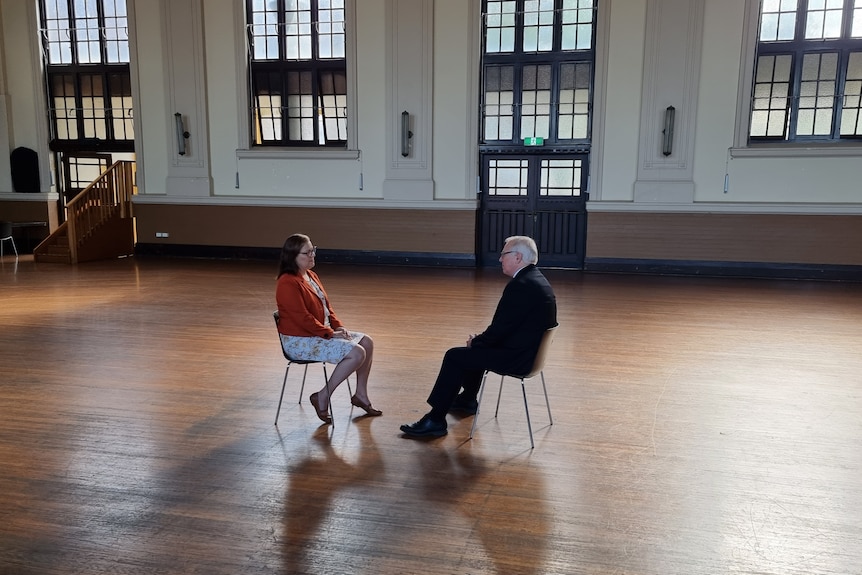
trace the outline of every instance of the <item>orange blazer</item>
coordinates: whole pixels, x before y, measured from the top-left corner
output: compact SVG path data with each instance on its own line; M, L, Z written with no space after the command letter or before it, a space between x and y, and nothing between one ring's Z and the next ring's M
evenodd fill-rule
M316 291L302 276L285 273L278 278L276 289L276 301L279 314L279 320L278 331L284 335L310 337L315 336L328 339L332 337L335 329L343 325L338 319L329 303L329 299L318 277L313 271L309 270L308 274L324 292L330 316L330 327L324 326L324 307Z

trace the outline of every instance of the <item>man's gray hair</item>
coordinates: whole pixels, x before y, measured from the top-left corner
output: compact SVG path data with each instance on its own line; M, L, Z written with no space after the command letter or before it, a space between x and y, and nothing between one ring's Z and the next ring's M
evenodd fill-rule
M531 237L525 236L509 236L504 243L509 244L509 250L521 253L523 260L529 264L538 264L538 250L535 242Z

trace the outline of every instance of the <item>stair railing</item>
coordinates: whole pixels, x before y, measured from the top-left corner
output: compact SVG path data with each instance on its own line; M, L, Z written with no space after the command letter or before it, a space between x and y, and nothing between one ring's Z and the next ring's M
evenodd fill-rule
M132 197L137 191L135 178L136 172L136 162L127 160L121 160L116 162L70 201L66 206L67 226L71 263L78 263L78 247L96 228L115 217L132 218Z

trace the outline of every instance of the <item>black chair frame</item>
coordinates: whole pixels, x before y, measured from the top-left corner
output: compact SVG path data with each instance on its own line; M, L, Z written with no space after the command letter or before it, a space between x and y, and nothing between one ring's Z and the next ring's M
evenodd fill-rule
M285 351L282 345L279 336L279 344L285 359L288 361L285 372L275 420L275 425L277 425L289 372L291 365L295 364L304 366L304 370L303 374L298 403L301 405L308 368L309 364L322 363L325 382L330 399L329 406L330 416L334 424L334 414L332 409L331 390L329 387L329 379L326 362L310 360L297 360L290 357ZM279 318L279 313L275 310L273 317L277 329ZM348 376L346 380L349 393L353 395Z

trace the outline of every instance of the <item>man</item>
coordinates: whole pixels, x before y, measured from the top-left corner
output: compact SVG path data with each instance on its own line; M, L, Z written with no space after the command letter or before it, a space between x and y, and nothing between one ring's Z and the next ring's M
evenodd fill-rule
M446 352L435 384L427 400L432 409L416 423L402 425L400 429L407 437L439 437L447 434L446 413L452 410L474 415L478 409L477 396L484 371L489 370L500 373L525 374L531 369L544 332L556 324L556 300L551 286L537 267L538 253L534 240L526 236L512 236L507 239L499 260L504 274L512 278L507 284L499 301L491 323L483 333L469 336L465 347L451 348Z

